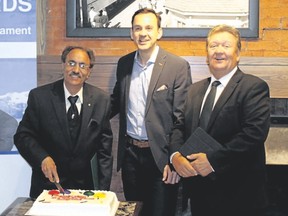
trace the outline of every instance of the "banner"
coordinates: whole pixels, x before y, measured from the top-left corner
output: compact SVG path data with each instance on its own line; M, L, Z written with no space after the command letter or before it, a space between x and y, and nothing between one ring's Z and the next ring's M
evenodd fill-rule
M0 213L19 196L29 196L31 168L29 166L19 154L13 143L13 136L26 108L28 95L29 91L37 86L37 73L36 69L37 61L36 36L37 38L36 19L36 0L0 0L0 63L1 67L0 74L0 140L0 171L1 175L0 182L1 199L0 206Z
M0 119L0 149L1 153L12 150L12 151L16 151L15 147L7 139L11 139L11 134L15 126L12 119L9 119L10 116L19 122L21 119L25 109L29 91L36 86L37 82L36 65L37 52L36 45L36 37L37 33L36 28L36 0L0 0L0 63L1 67L0 90L0 117L5 120ZM9 133L6 138L4 132ZM5 122L7 124L1 124Z

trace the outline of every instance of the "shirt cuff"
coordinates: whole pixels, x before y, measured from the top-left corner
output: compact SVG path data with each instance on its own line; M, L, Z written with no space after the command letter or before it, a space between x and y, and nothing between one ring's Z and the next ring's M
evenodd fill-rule
M180 153L178 152L179 151L175 152L170 156L170 162L172 165L172 159L176 153Z

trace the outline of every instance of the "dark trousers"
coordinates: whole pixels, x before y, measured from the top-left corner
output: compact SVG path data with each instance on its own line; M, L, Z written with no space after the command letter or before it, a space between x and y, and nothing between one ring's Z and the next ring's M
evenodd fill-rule
M215 215L228 216L263 216L265 215L265 211L264 207L263 209L248 208L244 206L240 209L236 209L228 205L223 204L223 206L212 207L207 200L201 199L201 195L198 197L196 194L195 197L190 197L190 204L192 216L211 216Z
M264 197L262 202L250 197L255 197L251 191L252 196L248 191L246 198L240 193L239 193L236 188L233 190L237 185L230 183L228 191L227 181L225 185L227 188L223 187L223 182L219 182L221 176L218 176L217 180L212 176L210 176L214 178L207 177L203 177L199 175L199 176L188 178L183 178L183 188L184 196L190 199L190 205L192 216L234 216L265 216L265 208L266 202L264 202L265 198Z
M217 215L226 216L264 216L265 214L265 209L255 209L251 208L251 209L243 207L243 209L233 209L229 208L229 206L221 208L211 208L211 206L209 206L209 203L202 201L201 204L197 198L196 198L194 199L190 200L190 204L192 216L214 216L212 215L219 216Z
M143 210L141 216L174 216L176 207L177 197L177 193L178 185L166 185L162 180L162 174L156 165L152 154L150 148L139 148L128 144L125 155L122 167L122 177L124 193L126 200L133 201L143 201Z

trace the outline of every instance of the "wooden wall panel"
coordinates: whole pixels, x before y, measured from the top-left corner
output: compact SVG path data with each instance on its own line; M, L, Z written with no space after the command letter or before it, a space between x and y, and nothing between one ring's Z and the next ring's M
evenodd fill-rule
M239 66L245 73L249 73L258 76L267 82L270 88L270 93L272 98L288 98L288 57L242 57ZM88 82L101 88L111 93L115 83L115 77L117 62L120 57L114 56L97 56L94 67ZM42 85L58 79L62 77L62 65L60 60L60 56L38 56L38 85ZM190 63L193 82L195 82L209 76L209 71L205 61L206 61L206 57L182 56Z

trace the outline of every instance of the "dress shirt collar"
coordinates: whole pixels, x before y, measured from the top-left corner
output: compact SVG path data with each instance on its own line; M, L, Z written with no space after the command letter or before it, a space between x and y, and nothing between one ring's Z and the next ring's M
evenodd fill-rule
M66 112L69 109L70 105L70 103L68 99L69 96L74 96L78 95L79 98L78 99L76 102L76 105L78 109L78 110L80 114L81 106L82 102L83 104L83 87L81 87L81 88L75 95L71 95L66 87L65 83L63 81L64 91L65 96Z
M134 62L135 62L141 66L142 67L144 67L152 63L155 63L159 50L159 46L156 46L154 50L153 51L153 52L148 61L146 64L147 65L142 65L140 61L139 51L136 51L135 57L134 58Z
M222 82L221 83L217 88L216 94L215 96L214 105L215 105L219 98L222 93L230 80L234 74L235 74L237 70L237 65L231 72L224 76L219 79L218 81ZM202 103L201 110L202 110L204 103L209 92L211 88L212 83L217 80L212 74L211 76L211 80L209 85L206 91L203 102Z
M231 72L224 76L219 79L218 81L220 81L222 86L225 88L228 83L232 77L236 72L238 67L236 66ZM215 81L217 80L212 74L211 76L211 80L210 85Z

